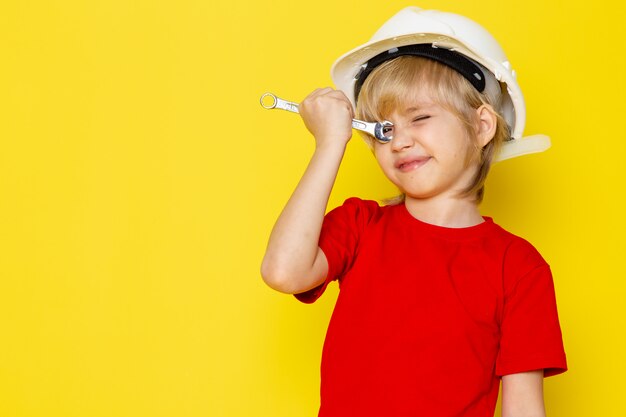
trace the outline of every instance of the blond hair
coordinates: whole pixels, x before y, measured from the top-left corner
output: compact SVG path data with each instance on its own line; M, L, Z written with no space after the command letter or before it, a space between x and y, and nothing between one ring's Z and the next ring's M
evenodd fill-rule
M358 97L355 116L363 120L386 120L394 110L404 107L414 101L419 87L424 88L426 93L439 105L454 114L463 125L469 142L474 149L470 159L466 161L467 167L473 162L474 158L478 158L478 168L472 182L461 192L461 196L474 196L476 202L480 204L484 195L484 184L492 162L504 141L510 139L510 131L500 111L501 86L489 72L485 92L480 93L461 75L451 68L431 59L414 56L401 56L381 64L375 69L364 82ZM476 133L477 116L476 111L482 105L487 105L494 109L497 119L496 131L492 140L482 148L478 144ZM404 201L404 194L386 202L397 203ZM367 134L362 135L371 147L375 139ZM486 76L489 70L484 70Z

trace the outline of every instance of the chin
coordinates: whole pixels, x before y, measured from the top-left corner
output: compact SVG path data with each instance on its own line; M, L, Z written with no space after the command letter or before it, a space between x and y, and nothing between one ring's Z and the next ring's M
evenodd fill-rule
M411 199L422 200L429 199L436 196L438 193L434 190L401 190L403 189L399 190L402 192L406 199Z

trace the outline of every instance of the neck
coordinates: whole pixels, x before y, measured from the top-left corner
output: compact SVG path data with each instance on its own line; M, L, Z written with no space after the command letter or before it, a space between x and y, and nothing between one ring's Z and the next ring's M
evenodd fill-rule
M443 227L458 228L474 226L485 221L480 214L477 203L470 198L438 196L430 198L420 199L406 196L405 205L409 213L414 217L423 222Z

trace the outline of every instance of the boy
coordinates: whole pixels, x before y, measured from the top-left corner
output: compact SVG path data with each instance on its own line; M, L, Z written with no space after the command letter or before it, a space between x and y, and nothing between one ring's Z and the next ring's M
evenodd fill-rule
M318 299L330 281L339 280L341 289L329 327L323 351L320 416L493 416L501 378L504 416L544 416L542 377L565 372L566 366L550 268L530 243L502 229L478 211L489 166L494 158L502 159L545 149L547 137L523 139L524 103L510 66L496 41L479 25L461 16L409 7L399 12L381 27L370 41L338 59L331 74L340 90L328 88L315 90L300 105L300 114L317 143L309 165L272 231L262 267L263 278L273 289L292 294L305 303ZM330 192L351 133L351 119L355 116L363 120L391 120L393 139L387 144L366 137L384 174L403 193L394 203L384 206L353 198L324 216Z

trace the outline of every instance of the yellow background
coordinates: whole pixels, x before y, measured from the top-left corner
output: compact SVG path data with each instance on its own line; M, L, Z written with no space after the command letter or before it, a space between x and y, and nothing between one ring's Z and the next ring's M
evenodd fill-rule
M4 0L0 12L0 417L194 416L314 416L318 405L319 363L324 334L337 292L336 285L315 305L305 306L264 286L258 271L269 231L308 161L314 145L296 114L261 109L258 97L267 90L298 102L312 89L330 84L329 67L339 55L365 41L389 16L410 3L403 1L318 1L84 0ZM549 416L626 416L624 373L626 369L624 222L625 160L624 2L594 1L579 6L572 2L536 0L423 1L417 5L465 14L484 25L500 40L517 72L528 106L527 134L550 134L554 147L547 152L501 163L492 171L482 212L534 243L553 267L570 371L545 381ZM331 207L351 196L378 199L393 195L364 144L352 140L331 199Z

